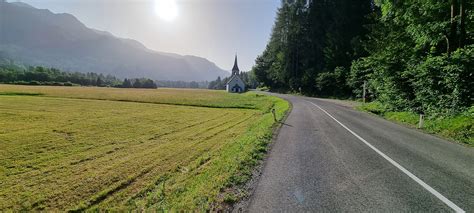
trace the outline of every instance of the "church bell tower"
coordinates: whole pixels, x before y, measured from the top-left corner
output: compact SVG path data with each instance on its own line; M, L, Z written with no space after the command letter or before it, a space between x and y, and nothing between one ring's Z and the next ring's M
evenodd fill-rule
M240 73L238 66L237 59L237 55L235 55L235 59L233 68L232 69L232 76L237 75L239 75L239 71Z

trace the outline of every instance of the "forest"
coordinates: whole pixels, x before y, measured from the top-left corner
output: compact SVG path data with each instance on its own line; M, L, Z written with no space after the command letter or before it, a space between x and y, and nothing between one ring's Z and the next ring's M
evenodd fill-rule
M27 68L21 65L17 65L13 63L8 64L0 64L0 83L27 85L38 85L61 86L90 86L107 87L130 88L157 88L157 84L153 80L145 78L125 79L123 81L111 75L105 75L92 72L85 73L75 72L65 72L55 68L48 68L40 66L30 66Z
M299 93L312 96L323 97L362 99L364 85L367 100L377 101L389 110L426 113L451 114L460 112L472 106L474 99L474 25L473 1L461 0L440 1L436 0L408 0L404 1L384 0L282 0L272 32L271 37L264 51L256 60L256 64L252 70L260 83L274 91Z

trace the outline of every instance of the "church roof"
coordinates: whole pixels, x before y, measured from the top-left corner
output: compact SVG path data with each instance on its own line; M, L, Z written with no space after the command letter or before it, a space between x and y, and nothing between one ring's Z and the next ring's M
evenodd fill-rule
M231 76L231 77L227 82L226 84L228 84L235 79L237 79L237 81L239 81L243 83L243 81L240 77L239 75L235 75Z
M237 54L235 57L234 65L232 69L232 71L239 71L237 60Z

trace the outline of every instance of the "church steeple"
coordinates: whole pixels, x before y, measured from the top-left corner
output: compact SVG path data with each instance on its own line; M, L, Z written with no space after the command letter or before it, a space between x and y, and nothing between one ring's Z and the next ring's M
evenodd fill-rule
M239 73L239 71L237 59L237 55L236 53L235 58L234 65L232 69L232 75L238 75Z

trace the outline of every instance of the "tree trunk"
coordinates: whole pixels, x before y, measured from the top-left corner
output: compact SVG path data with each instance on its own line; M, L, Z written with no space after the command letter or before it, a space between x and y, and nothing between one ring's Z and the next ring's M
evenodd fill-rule
M459 48L463 48L465 44L466 31L465 27L465 23L466 9L465 0L460 0L460 7L459 11L460 17L460 27L459 44Z
M450 43L448 36L445 35L444 38L445 36L446 44L446 52L448 55L449 57L450 51L450 45L449 41Z
M451 21L450 25L449 44L448 53L452 52L456 49L454 43L455 45L455 41L457 41L457 23L456 18L458 14L458 1L456 0L451 0Z

